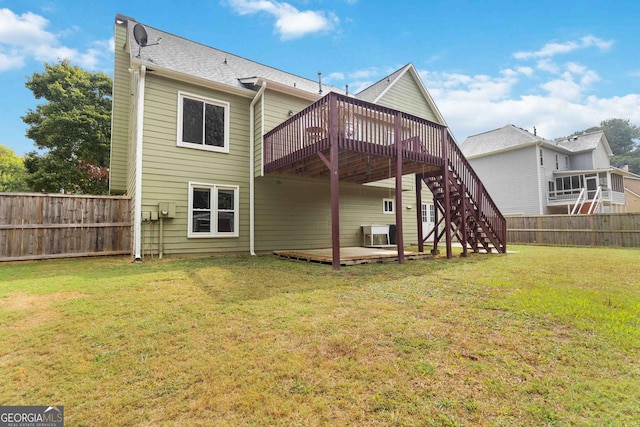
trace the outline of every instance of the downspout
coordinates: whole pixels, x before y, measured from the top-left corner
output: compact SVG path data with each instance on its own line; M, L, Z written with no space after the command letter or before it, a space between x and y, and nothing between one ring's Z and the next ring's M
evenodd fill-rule
M255 115L254 108L256 103L261 96L263 96L267 86L267 82L263 80L261 87L256 95L253 99L250 105L250 138L250 151L249 171L250 211L250 255L255 256L255 181L255 130Z
M136 93L136 124L135 145L136 149L135 164L135 186L134 209L134 261L138 262L142 260L141 249L142 210L142 155L144 104L145 83L146 65L141 65L139 70L134 71L138 75Z
M543 165L540 165L540 151L542 148L542 142L540 142L535 144L535 153L534 157L536 162L537 168L537 183L539 195L539 215L544 215L544 206L546 206L546 197L544 193L544 186L542 185L541 178Z

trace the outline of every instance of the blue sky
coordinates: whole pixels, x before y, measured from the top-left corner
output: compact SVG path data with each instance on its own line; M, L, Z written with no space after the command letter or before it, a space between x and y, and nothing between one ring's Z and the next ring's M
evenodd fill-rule
M26 128L20 117L39 103L24 85L27 76L43 71L43 61L53 63L63 58L90 71L101 71L113 75L113 22L118 12L147 25L314 80L322 70L323 82L357 91L412 61L459 143L468 136L511 124L530 130L535 126L539 135L551 139L593 126L608 118L630 119L633 124L640 125L640 39L637 28L640 4L637 0L596 1L582 0L528 1L386 0L276 0L144 1L0 0L0 142L21 155L36 148L24 135Z

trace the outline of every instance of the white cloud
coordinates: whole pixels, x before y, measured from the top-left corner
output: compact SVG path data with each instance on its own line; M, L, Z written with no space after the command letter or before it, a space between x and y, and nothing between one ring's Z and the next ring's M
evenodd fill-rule
M19 15L4 7L0 12L0 71L21 68L30 57L39 61L53 62L63 59L68 59L73 63L86 68L95 69L102 58L106 56L104 48L90 48L84 52L62 45L58 35L46 30L49 23L47 19L39 15L29 12Z
M332 72L328 74L327 83L337 86L341 86L345 84L349 84L349 93L355 94L370 86L382 78L398 70L402 66L398 65L399 66L375 67L371 67L359 69L347 72L341 71Z
M611 118L627 118L636 123L640 123L640 94L631 94L620 97L600 98L593 95L585 95L591 85L599 80L598 75L586 67L569 63L560 76L553 76L539 85L544 91L538 94L535 87L525 89L522 95L516 95L515 90L516 86L523 83L513 73L506 73L508 78L502 77L470 76L420 71L425 83L448 124L460 143L468 136L494 129L511 124L531 130L535 125L539 135L549 139L568 135L575 131L598 125L601 121Z
M512 124L532 131L535 125L539 135L549 139L565 136L577 131L598 125L601 121L612 118L628 119L633 123L640 123L640 94L604 97L594 95L601 76L587 65L575 61L571 55L582 49L608 50L613 43L593 36L587 36L564 43L549 43L537 51L517 53L513 55L516 60L513 66L485 74L458 73L423 69L418 71L427 88L454 134L460 143L469 136ZM398 69L400 67L371 67L363 69L332 74L336 81L332 84L348 83L352 92L356 93ZM562 63L554 61L560 53L567 55L568 60ZM635 70L634 78L640 77L640 70ZM531 60L532 64L523 64L521 60Z
M288 3L271 0L229 0L229 3L234 10L241 15L258 13L262 12L271 15L276 18L275 26L277 32L283 40L299 38L309 34L331 30L337 25L339 21L337 17L333 14L321 11L301 11Z
M551 80L541 85L541 88L545 90L550 98L557 99L563 99L569 101L580 98L582 91L581 86L573 80L573 76L569 73L565 73L561 78Z
M12 69L16 69L21 68L24 64L24 58L16 53L14 52L10 52L4 53L0 51L0 72Z
M370 79L379 76L382 78L381 73L385 72L375 67L371 67L369 68L356 70L348 73L348 78L358 80L363 79Z
M473 99L479 102L499 101L504 99L510 95L513 87L516 82L518 73L511 69L502 71L500 77L491 77L487 75L480 75L470 76L458 73L445 73L424 71L420 72L422 78L430 91L440 93L446 93L449 98L453 100L458 100Z
M543 71L551 73L556 74L560 72L560 67L555 63L546 57L545 59L539 60L536 64L536 68Z
M601 50L608 50L614 42L600 39L591 35L588 35L577 40L564 42L565 43L548 43L540 49L536 51L520 51L513 54L514 58L522 60L540 58L549 58L557 55L571 52L580 49L595 47Z
M520 73L530 77L531 76L533 75L534 70L530 67L518 67L517 70Z
M345 78L345 74L341 72L332 72L327 76L327 80L329 81L340 80L344 80Z

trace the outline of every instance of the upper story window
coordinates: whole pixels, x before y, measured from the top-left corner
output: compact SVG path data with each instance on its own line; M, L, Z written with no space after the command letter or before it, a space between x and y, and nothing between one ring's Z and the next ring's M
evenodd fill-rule
M569 156L565 156L565 168L568 169L570 168L570 165Z
M544 166L544 154L542 148L540 148L539 151L539 158L540 166Z
M229 152L229 114L230 106L228 102L205 98L185 93L179 91L177 146L213 151L224 152Z
M559 168L559 158L557 153L555 156L555 165L557 171Z

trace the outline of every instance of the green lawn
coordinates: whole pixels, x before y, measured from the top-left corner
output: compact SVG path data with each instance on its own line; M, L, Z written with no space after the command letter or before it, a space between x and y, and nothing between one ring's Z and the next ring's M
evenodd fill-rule
M640 417L640 250L511 246L515 253L420 261L347 267L336 273L328 266L263 257L239 257L151 260L132 265L127 258L98 258L0 264L0 405L64 405L66 426L130 425L303 426L483 426L636 426Z

